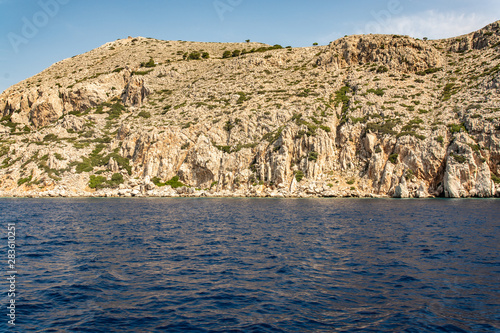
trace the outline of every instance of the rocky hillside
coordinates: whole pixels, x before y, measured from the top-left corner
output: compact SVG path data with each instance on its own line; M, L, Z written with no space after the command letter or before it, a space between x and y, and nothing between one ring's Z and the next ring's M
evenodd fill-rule
M0 95L0 196L260 196L289 197L300 196L485 197L500 196L500 20L472 34L444 40L420 40L398 35L360 35L343 37L327 46L295 48L249 42L232 44L167 41L139 37L110 42L90 52L61 61L33 77L15 85Z

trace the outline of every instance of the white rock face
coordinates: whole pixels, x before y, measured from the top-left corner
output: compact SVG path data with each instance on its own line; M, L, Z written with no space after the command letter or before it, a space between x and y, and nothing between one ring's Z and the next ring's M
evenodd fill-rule
M425 198L430 196L463 197L488 197L500 195L494 183L500 175L500 89L498 48L500 25L496 22L478 31L457 39L422 41L403 36L387 35L350 36L319 47L288 49L273 48L259 43L240 43L226 44L162 41L144 38L118 40L87 53L57 63L41 73L10 88L0 95L0 191L6 195L53 196L197 196L315 197L319 196ZM203 49L210 54L208 59L190 60L187 51ZM226 50L245 50L240 57L221 58ZM153 57L155 65L147 63Z
M394 196L396 198L409 198L410 196L410 194L407 187L405 179L404 178L400 181L402 182L396 186Z

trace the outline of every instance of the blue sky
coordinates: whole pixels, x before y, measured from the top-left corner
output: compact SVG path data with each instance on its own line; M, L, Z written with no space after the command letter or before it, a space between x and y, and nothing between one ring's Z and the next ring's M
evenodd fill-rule
M12 85L41 71L57 61L88 51L110 41L131 36L153 37L157 39L222 42L241 42L247 39L272 44L290 45L295 47L308 46L315 42L325 44L345 35L361 33L389 33L406 34L415 37L444 38L471 32L500 18L500 0L422 0L352 0L348 1L326 0L162 0L141 1L135 0L0 0L0 92Z

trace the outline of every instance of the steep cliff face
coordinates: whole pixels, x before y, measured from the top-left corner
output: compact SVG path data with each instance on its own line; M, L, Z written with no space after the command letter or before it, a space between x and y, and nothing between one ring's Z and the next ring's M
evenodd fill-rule
M85 54L61 61L39 74L10 88L0 96L0 134L0 189L4 195L53 196L113 195L128 196L222 195L254 196L381 196L425 198L431 196L462 197L491 197L500 195L500 24L496 22L472 34L448 40L424 41L396 35L369 35L344 37L326 46L296 49L253 43L228 44L173 42L142 38L118 40Z
M325 66L329 68L342 68L372 63L378 63L385 66L389 69L405 72L416 72L441 66L443 62L443 55L434 47L427 42L396 35L375 36L371 35L365 36L366 35L359 36L355 35L342 38L330 44L328 50L318 57L317 64Z

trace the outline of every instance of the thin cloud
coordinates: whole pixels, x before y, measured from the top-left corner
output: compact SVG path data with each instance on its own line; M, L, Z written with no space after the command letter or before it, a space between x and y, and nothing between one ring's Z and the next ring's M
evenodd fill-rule
M366 24L365 28L358 33L397 34L408 35L414 37L426 37L436 39L453 37L469 33L479 29L499 19L474 13L467 14L451 12L447 13L442 13L432 10L413 15L409 16L385 17L384 20L374 20Z

